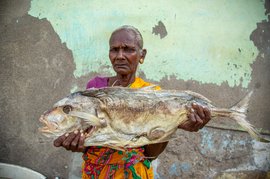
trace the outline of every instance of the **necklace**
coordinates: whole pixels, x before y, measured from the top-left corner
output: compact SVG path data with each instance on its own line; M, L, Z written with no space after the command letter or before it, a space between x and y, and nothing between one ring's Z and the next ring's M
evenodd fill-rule
M111 87L115 87L113 86L120 80L116 79L113 83ZM131 85L130 83L127 87L129 88ZM121 85L120 84L120 86L121 86Z
M117 79L113 82L112 87L116 84L116 82L120 81Z

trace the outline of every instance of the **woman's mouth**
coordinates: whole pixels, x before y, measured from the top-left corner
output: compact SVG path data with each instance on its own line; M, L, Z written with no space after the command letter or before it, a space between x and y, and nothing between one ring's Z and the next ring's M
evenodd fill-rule
M114 67L117 68L127 68L129 67L125 64L115 64Z

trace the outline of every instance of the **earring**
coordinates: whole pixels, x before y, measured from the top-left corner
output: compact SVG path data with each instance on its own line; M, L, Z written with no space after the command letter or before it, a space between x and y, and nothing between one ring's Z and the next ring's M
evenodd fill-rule
M139 61L140 64L143 64L144 60L141 58Z

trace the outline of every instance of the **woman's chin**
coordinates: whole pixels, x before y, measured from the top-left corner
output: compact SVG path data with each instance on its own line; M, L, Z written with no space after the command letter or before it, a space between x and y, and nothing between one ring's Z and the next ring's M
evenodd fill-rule
M113 70L118 74L123 75L127 75L131 73L131 71L123 68L118 68Z

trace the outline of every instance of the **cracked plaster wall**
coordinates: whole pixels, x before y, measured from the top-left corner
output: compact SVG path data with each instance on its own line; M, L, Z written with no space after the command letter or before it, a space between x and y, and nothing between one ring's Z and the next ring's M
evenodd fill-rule
M112 4L102 1L85 2L57 1L4 0L0 2L0 56L1 64L0 68L1 90L0 104L1 136L0 161L20 165L31 168L51 178L58 176L62 178L79 175L79 166L74 166L74 158L72 154L61 149L54 148L51 143L41 139L37 132L38 120L41 113L51 107L54 102L72 91L83 89L88 79L97 74L108 75L112 73L107 56L108 38L112 30L121 25L126 24L134 25L141 30L148 53L145 64L140 67L139 75L167 89L186 89L198 92L206 96L219 106L229 107L244 97L248 91L254 90L249 107L248 119L259 128L270 131L269 114L270 99L269 95L270 42L269 1L206 1L202 2L194 1L155 1L151 2L139 1L135 4L130 1L116 1ZM259 176L266 176L270 168L270 156L269 145L256 142L250 138L248 134L241 132L211 128L211 126L219 126L227 128L233 128L235 124L227 119L219 120L210 122L209 126L197 133L177 131L179 138L170 142L164 153L154 162L156 178L208 178L239 175L241 173L252 178Z

